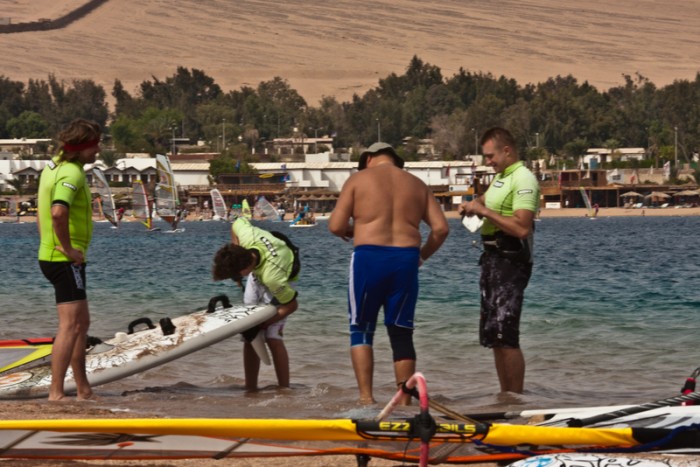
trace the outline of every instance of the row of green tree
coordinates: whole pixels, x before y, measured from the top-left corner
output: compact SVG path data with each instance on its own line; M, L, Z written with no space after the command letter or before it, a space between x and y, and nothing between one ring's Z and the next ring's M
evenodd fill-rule
M63 82L50 75L47 80L30 80L26 84L0 76L0 137L45 137L55 135L61 126L76 116L91 118L106 126L117 152L167 152L173 137L207 141L213 150L219 150L233 157L241 157L276 137L334 135L336 147L360 148L380 139L398 146L410 139L402 149L408 158L416 157L417 140L430 137L444 160L475 153L479 132L497 124L509 128L521 144L521 152L529 157L553 155L575 158L591 147L645 147L655 162L673 159L677 152L679 161L689 160L700 146L700 72L693 81L679 80L660 88L639 74L624 76L624 84L602 91L571 76L557 76L537 84L519 84L517 80L463 70L446 79L438 67L413 57L403 74L392 74L380 80L376 87L343 103L332 96L323 97L316 106L310 106L283 78L277 77L256 86L225 92L204 71L179 67L171 78L144 80L133 93L126 90L120 80L116 80L111 91L114 107L110 114L105 89L88 79Z

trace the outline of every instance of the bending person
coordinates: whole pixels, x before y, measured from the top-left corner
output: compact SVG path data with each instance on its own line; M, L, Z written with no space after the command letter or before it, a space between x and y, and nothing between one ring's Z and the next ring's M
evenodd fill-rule
M240 217L232 223L232 242L219 249L215 255L212 273L214 280L232 279L240 284L242 277L249 276L244 299L249 304L261 301L277 306L278 314L264 323L265 340L271 354L279 387L290 387L289 357L283 339L283 330L287 317L298 308L297 293L290 283L296 280L300 270L300 262L297 248L282 234L269 232L252 225L248 219ZM257 390L260 364L260 359L249 342L245 340L244 354L245 388L250 391Z

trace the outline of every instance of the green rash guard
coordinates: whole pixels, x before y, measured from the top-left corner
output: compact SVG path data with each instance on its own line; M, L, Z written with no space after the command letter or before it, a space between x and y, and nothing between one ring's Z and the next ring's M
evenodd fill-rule
M537 212L539 201L539 184L536 178L524 165L522 161L518 161L505 169L502 173L497 174L485 194L485 204L487 208L504 216L511 217L515 211L523 209ZM489 219L485 219L481 231L481 235L493 235L499 230Z
M41 237L38 257L39 261L60 262L68 262L72 260L55 249L60 243L53 228L51 209L54 204L63 204L69 206L69 231L72 247L81 250L87 260L87 250L91 240L93 227L92 223L91 194L83 167L79 162L59 162L56 156L43 170L40 179L38 193L38 217Z
M247 219L240 217L232 225L232 231L237 237L241 246L248 249L254 249L260 254L260 261L253 272L260 283L265 286L280 304L287 304L296 298L296 291L290 286L289 281L294 259L293 253L284 242L265 230L255 227Z

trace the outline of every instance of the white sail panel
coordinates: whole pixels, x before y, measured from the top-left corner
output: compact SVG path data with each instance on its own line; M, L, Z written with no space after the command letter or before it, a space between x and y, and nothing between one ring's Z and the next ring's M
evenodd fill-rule
M280 216L277 210L265 197L261 195L256 202L253 209L253 218L261 220L279 220Z
M215 188L210 191L212 202L212 206L215 218L221 220L227 220L227 210L225 201L223 197L218 189Z
M100 211L105 218L111 222L114 226L118 226L119 222L117 218L115 205L109 184L103 172L99 168L95 167L92 172L94 177L93 180L93 184L99 195L99 201Z

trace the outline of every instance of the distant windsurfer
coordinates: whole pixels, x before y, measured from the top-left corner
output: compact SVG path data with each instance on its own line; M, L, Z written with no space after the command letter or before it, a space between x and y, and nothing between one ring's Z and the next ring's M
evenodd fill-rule
M374 143L361 155L358 172L352 175L344 184L336 206L329 220L329 231L345 240L354 239L354 251L352 255L349 286L349 310L351 357L362 403L373 403L373 340L379 309L384 307L384 321L392 348L396 383L401 385L415 373L416 355L413 343L414 315L418 292L418 267L439 249L449 233L448 222L428 186L418 178L403 170L404 161L388 143ZM423 220L431 229L423 246L419 228ZM408 394L401 402L407 403L411 400Z
M72 369L77 391L77 398L81 400L91 398L93 393L86 376L85 362L87 334L90 322L89 310L86 292L86 254L92 235L91 192L82 166L94 163L100 148L101 127L96 123L81 118L70 123L59 135L60 151L45 167L40 178L38 193L38 215L37 220L40 236L38 257L42 273L54 285L59 323L52 350L51 368L52 376L48 399L54 401L64 399L64 380L69 364Z

